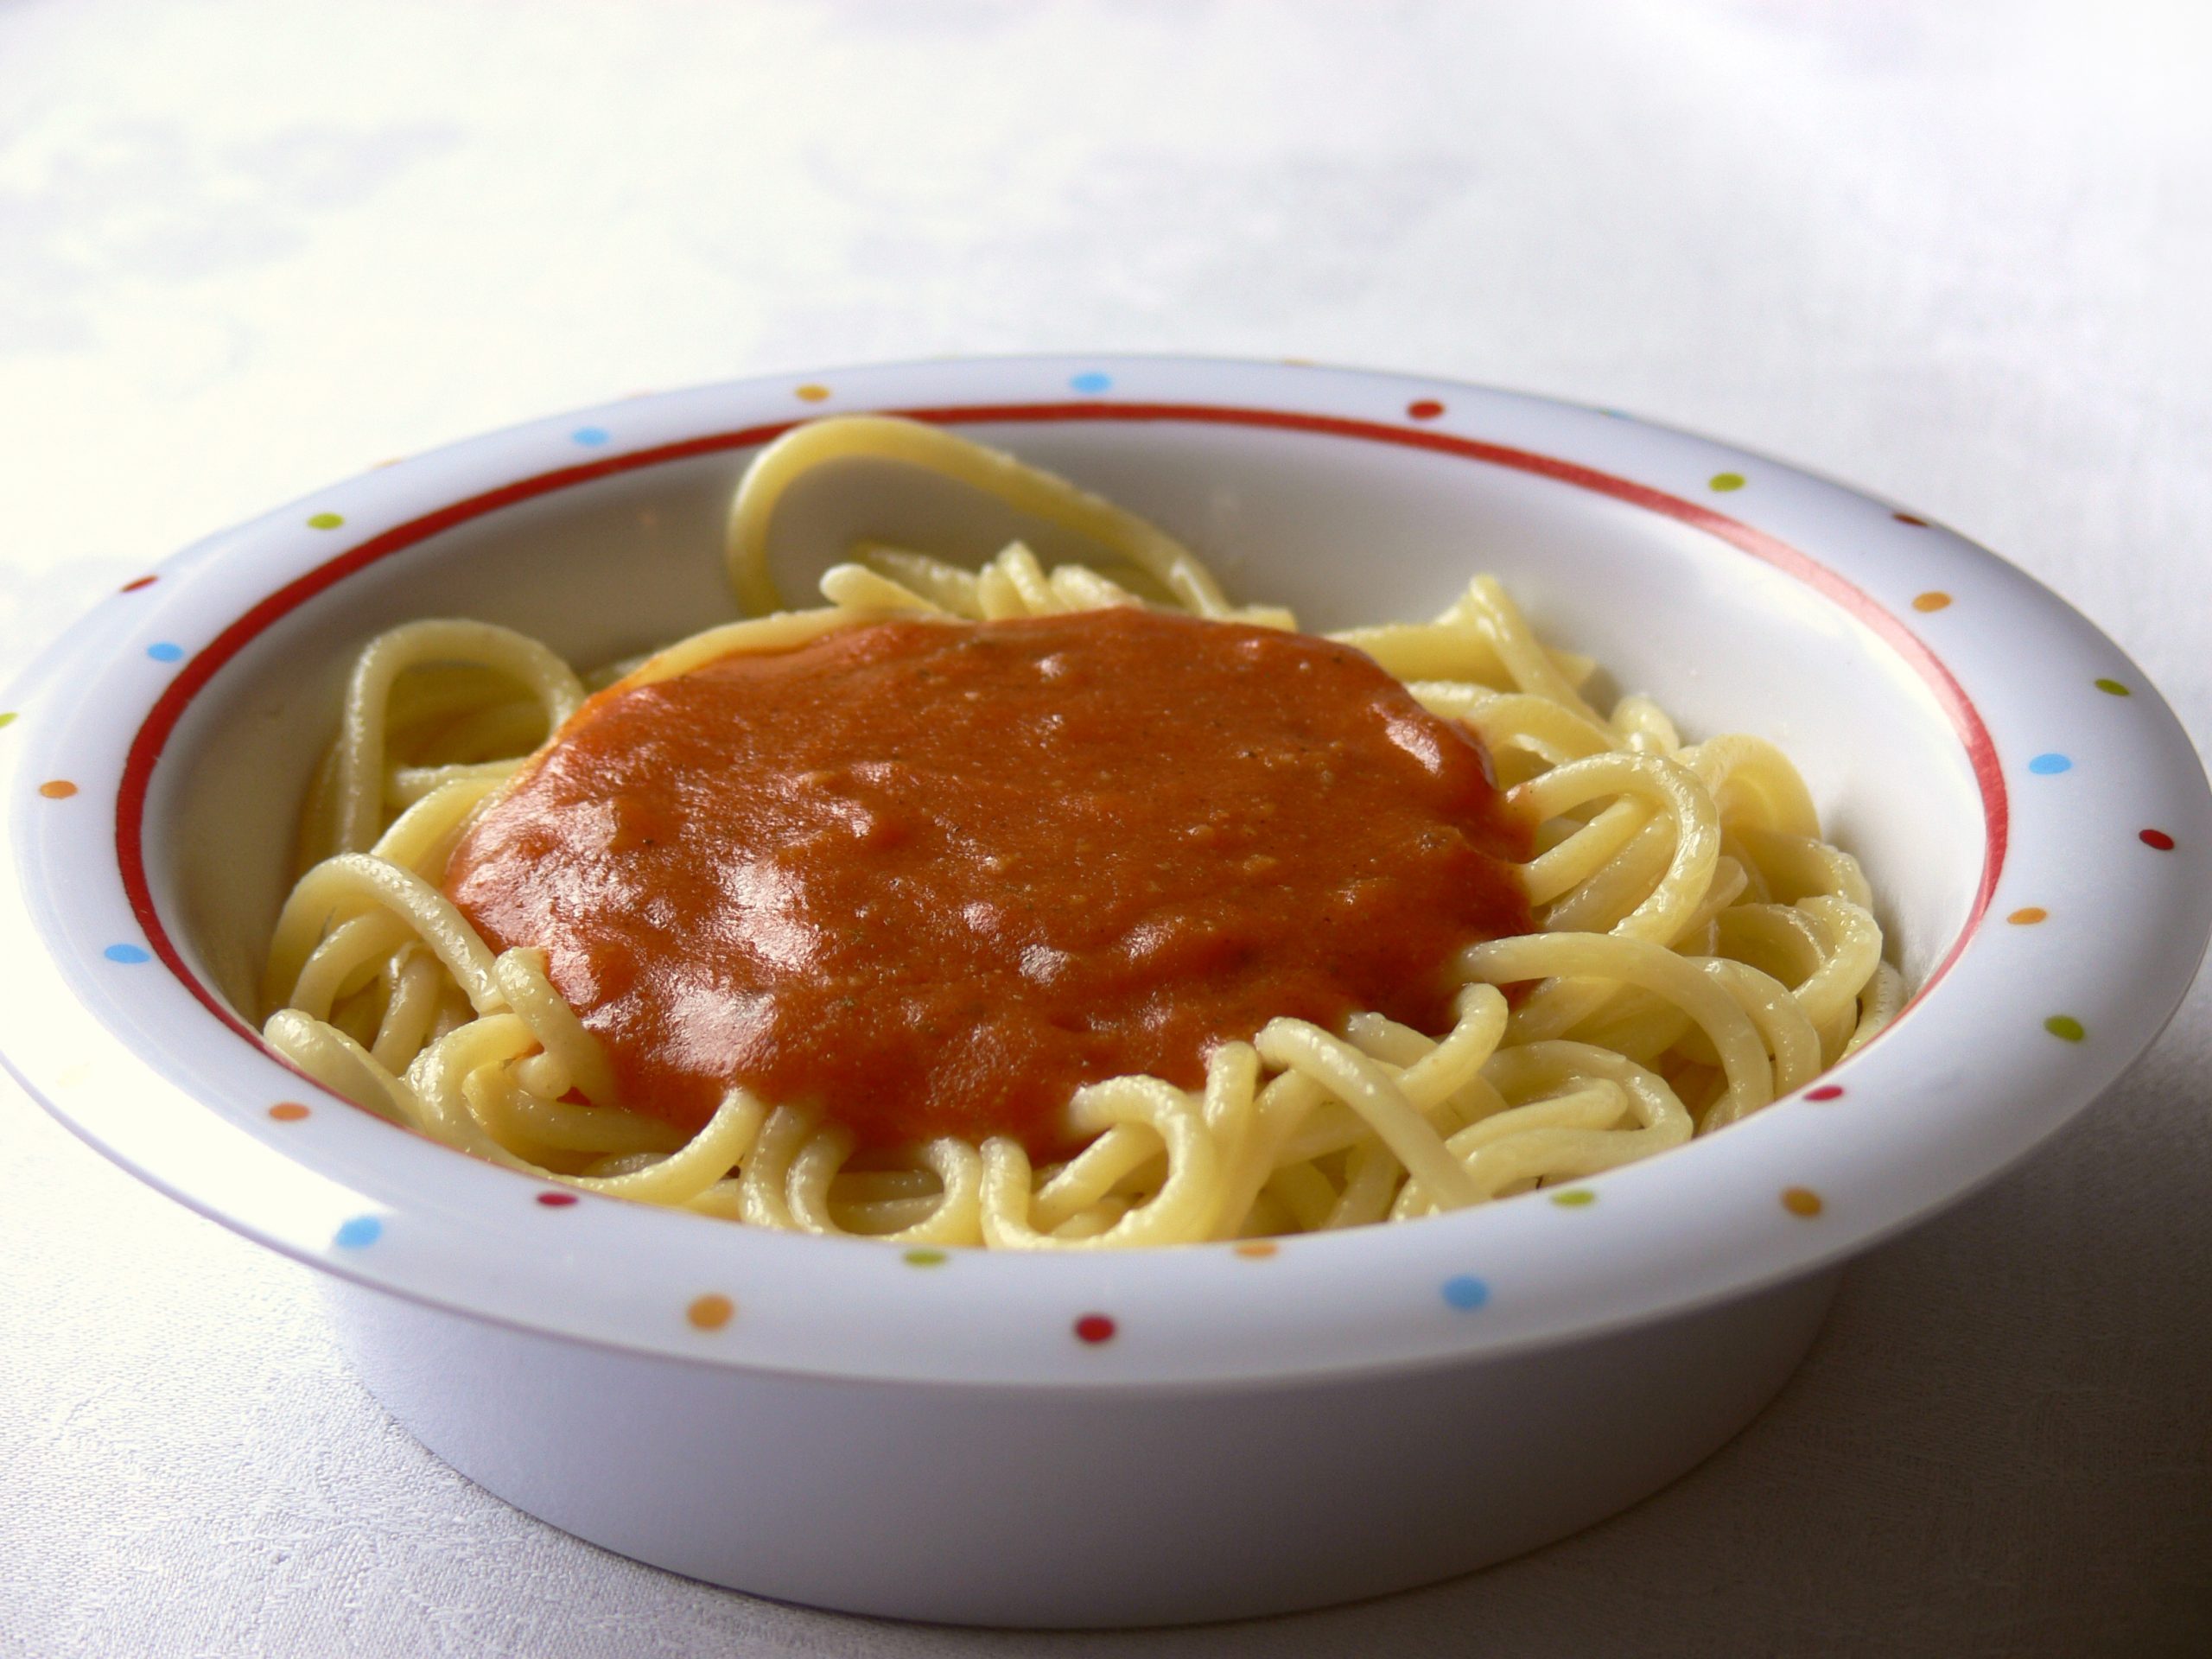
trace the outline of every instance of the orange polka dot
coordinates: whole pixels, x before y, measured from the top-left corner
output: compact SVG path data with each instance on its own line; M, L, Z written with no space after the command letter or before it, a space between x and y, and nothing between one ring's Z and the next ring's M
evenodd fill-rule
M817 384L809 383L795 387L794 395L802 401L816 403L826 400L831 394L829 387Z
M686 1317L693 1326L702 1331L719 1330L728 1324L736 1310L730 1298L718 1294L708 1294L695 1299L686 1309Z
M61 799L72 797L79 792L79 786L68 779L53 779L41 783L38 787L38 792L41 796L53 799Z
M276 1121L288 1122L302 1121L311 1116L309 1108L299 1102L279 1102L268 1109L268 1116Z
M1255 1260L1267 1259L1278 1254L1280 1247L1272 1240L1259 1239L1242 1242L1233 1247L1234 1254L1243 1258Z
M2038 924L2047 919L2049 912L2042 906L2024 906L2010 912L2006 918L2009 923L2018 925L2031 925Z
M1940 611L1947 607L1953 602L1951 594L1939 590L1930 590L1916 595L1911 602L1916 612L1929 613Z
M1790 1214L1803 1218L1810 1218L1821 1215L1824 1207L1823 1199L1815 1192L1805 1187L1789 1187L1781 1194L1781 1204Z

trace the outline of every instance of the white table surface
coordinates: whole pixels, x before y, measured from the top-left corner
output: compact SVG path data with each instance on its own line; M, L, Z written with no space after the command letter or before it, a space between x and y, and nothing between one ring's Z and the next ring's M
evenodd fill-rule
M1910 501L2013 557L2083 607L2137 658L2201 739L2212 734L2212 33L2206 8L1706 0L1680 5L1015 3L995 0L750 6L0 0L0 675L100 594L188 538L393 454L629 390L877 358L1065 347L1308 356L1516 385L1646 412L1770 450ZM1813 1359L1770 1411L1703 1469L1624 1517L1511 1565L1420 1593L1289 1621L1156 1635L1048 1637L868 1624L749 1599L617 1560L509 1510L430 1459L365 1394L333 1349L310 1275L138 1187L5 1086L0 1110L0 1654L502 1654L2174 1653L2212 1651L2212 995L2201 985L2146 1063L2030 1165L1857 1268Z

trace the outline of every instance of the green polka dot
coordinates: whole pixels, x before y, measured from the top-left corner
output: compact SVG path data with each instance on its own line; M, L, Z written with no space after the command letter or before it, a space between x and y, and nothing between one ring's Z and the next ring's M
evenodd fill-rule
M1586 1206L1596 1202L1597 1193L1587 1188L1569 1187L1551 1193L1551 1202L1563 1207L1579 1207Z
M1709 480L1709 487L1715 492L1726 493L1736 491L1745 487L1746 480L1741 474L1731 472L1723 472L1713 475Z
M2044 1023L2044 1029L2052 1035L2067 1041L2077 1043L2083 1040L2086 1033L2082 1024L2072 1015L2058 1014L2048 1018Z
M944 1264L949 1258L944 1251L933 1249L914 1249L904 1252L903 1260L909 1265L918 1268L930 1268Z
M314 514L306 521L308 526L320 530L329 530L342 526L345 521L342 516L335 512L325 512Z
M2113 696L2125 697L2132 695L2130 688L2117 680L2107 677L2100 677L2094 681L2094 686L2100 690Z
M17 717L16 712L0 712L0 728L3 728L14 722Z

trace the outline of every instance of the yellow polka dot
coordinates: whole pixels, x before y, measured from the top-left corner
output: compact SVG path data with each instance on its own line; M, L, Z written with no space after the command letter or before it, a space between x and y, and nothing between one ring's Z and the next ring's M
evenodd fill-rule
M726 1296L717 1294L708 1294L695 1299L687 1308L686 1316L690 1325L702 1331L719 1330L728 1324L735 1311L734 1302Z
M1824 1209L1824 1204L1820 1195L1809 1189L1802 1187L1791 1187L1784 1190L1781 1196L1781 1204L1791 1214L1804 1219L1819 1216Z
M2010 912L2006 918L2009 923L2018 925L2032 925L2046 920L2049 913L2044 908L2038 906L2024 906Z
M38 787L38 794L50 799L64 799L73 796L79 792L79 787L72 781L66 779L53 779L41 783Z
M797 386L794 395L802 401L814 403L824 401L831 396L830 388L813 382Z
M1948 607L1953 601L1950 594L1938 590L1929 590L1916 595L1911 602L1916 610L1923 613L1934 613Z

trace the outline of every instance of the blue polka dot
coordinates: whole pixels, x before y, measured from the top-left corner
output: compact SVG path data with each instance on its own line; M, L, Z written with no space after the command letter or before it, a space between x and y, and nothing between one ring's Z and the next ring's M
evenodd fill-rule
M116 944L106 947L103 953L107 960L122 964L141 964L151 960L149 953L140 946L126 944Z
M1481 1278L1462 1274L1447 1280L1441 1287L1442 1299L1451 1306L1460 1311L1472 1311L1484 1306L1490 1299L1490 1288Z
M2036 756L2028 762L2028 768L2031 772L2040 775L2056 775L2069 771L2074 764L2069 756L2056 753L2046 753Z
M1110 376L1102 372L1088 371L1074 375L1068 383L1074 391L1084 393L1099 393L1109 390L1113 383Z
M147 647L146 654L155 660L166 663L179 661L184 654L182 648L176 644L164 641L153 644Z
M337 1247L347 1249L360 1249L374 1243L381 1236L382 1224L378 1218L371 1215L349 1218L338 1228L334 1236L334 1243Z
M587 426L576 429L571 435L572 441L577 444L590 447L603 446L610 441L611 435L606 429L595 426Z

